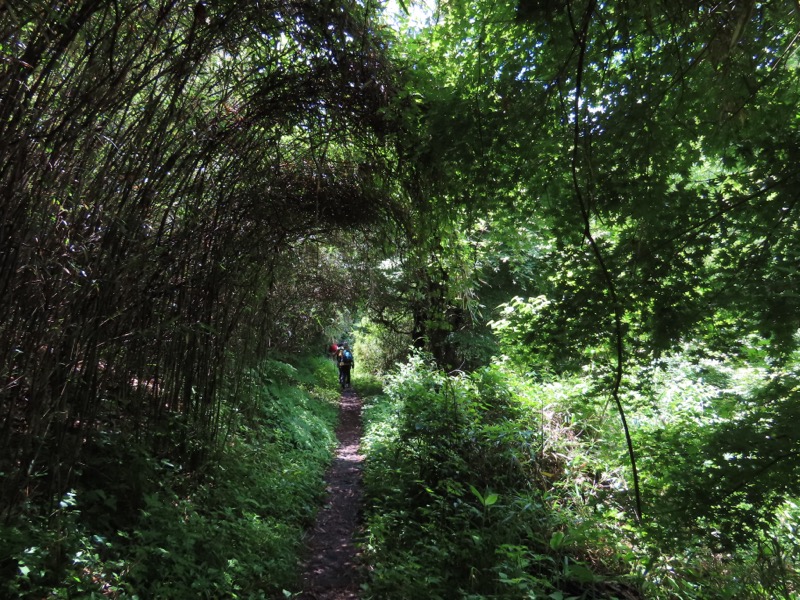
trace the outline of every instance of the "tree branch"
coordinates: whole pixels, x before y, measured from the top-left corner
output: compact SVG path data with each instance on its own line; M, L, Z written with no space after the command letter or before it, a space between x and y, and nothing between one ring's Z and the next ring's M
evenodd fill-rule
M596 0L590 0L584 13L580 30L576 32L576 38L579 48L574 104L573 154L572 159L572 177L574 189L584 226L583 235L591 248L606 284L606 288L610 297L614 313L614 344L616 352L616 362L611 393L622 423L632 470L635 496L635 518L638 523L642 519L642 506L639 479L635 453L625 413L620 398L620 391L624 370L624 336L622 328L623 310L619 301L614 280L606 264L598 243L592 234L590 216L591 210L590 197L585 197L581 190L578 174L580 160L579 147L581 129L580 112L580 104L582 93L583 78L589 26L596 6Z

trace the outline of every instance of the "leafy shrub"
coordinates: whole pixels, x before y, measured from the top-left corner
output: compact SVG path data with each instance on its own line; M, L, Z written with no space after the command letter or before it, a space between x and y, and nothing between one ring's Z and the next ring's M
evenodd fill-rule
M641 408L635 441L641 453L647 504L654 515L642 525L653 557L647 568L658 587L673 587L689 598L738 598L789 597L800 588L800 577L796 572L797 540L792 533L797 523L797 499L800 494L797 455L800 439L794 424L800 416L797 375L792 364L779 371L751 354L747 361L689 346L681 352L664 358L648 380L649 392L657 401ZM708 590L718 590L710 597Z
M353 350L359 365L358 372L368 372L383 375L391 371L397 363L404 360L408 354L408 338L365 318L358 324L358 333Z
M111 435L100 436L86 460L79 484L49 514L33 506L0 530L0 567L4 575L0 590L1 597L42 598L271 598L294 583L304 530L311 524L323 493L323 473L334 448L337 393L335 371L325 359L310 359L291 364L275 360L265 362L238 387L241 395L226 405L224 442L218 449L207 449L213 457L197 472L146 454L141 447Z
M571 443L570 428L559 428L544 404L545 388L523 388L514 378L495 366L452 378L439 371L424 356L416 355L387 381L386 395L366 405L367 431L364 442L368 457L365 481L370 500L365 547L372 568L367 592L374 598L469 598L606 597L613 584L627 589L627 583L605 581L608 575L620 576L629 570L613 551L602 554L605 547L630 552L618 525L621 514L612 494L596 493L605 477L586 479L580 490L569 486L579 471L590 471L589 456L573 452L569 459L562 458ZM544 427L563 437L560 447L543 433ZM611 513L614 524L597 528L593 525ZM529 394L535 389L544 395L537 398Z

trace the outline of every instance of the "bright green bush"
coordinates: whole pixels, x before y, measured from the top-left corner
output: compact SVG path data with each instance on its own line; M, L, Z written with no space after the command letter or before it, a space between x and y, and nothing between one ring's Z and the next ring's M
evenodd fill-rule
M364 317L358 324L358 332L353 349L356 358L357 372L369 372L381 375L390 372L399 361L404 361L408 354L409 341L407 336L391 331L387 328Z
M660 599L683 598L688 600L794 598L800 594L800 576L797 569L796 506L800 497L800 385L800 353L776 355L774 341L755 333L743 334L740 329L733 343L727 336L688 340L668 352L662 348L656 359L636 347L642 340L626 339L626 359L620 392L630 428L640 479L645 516L640 524L585 515L580 502L574 503L562 525L573 540L623 524L629 531L627 543L604 542L608 560L642 575L648 597ZM561 476L552 480L553 493L588 499L587 508L599 503L608 515L614 514L614 498L630 514L630 502L625 500L630 461L620 424L609 412L609 353L587 343L566 362L554 355L559 351L543 317L552 305L547 298L516 298L501 307L493 326L507 364L537 382L538 394L552 393L553 415L568 426L561 433L549 430L546 438L553 456L563 454ZM563 377L548 381L540 372L557 368ZM714 320L714 329L727 323ZM591 473L605 473L601 479Z
M654 597L668 598L665 589L676 589L685 598L794 598L800 589L796 558L800 553L796 532L798 525L797 499L800 494L797 452L800 440L795 424L800 416L800 401L796 361L777 368L752 353L743 361L741 357L712 352L704 348L689 347L664 358L646 381L653 404L641 404L634 441L640 452L646 503L652 516L641 525L651 555L646 565Z
M597 457L574 451L576 430L558 421L548 403L552 389L525 387L497 366L483 369L469 375L447 377L421 356L416 356L387 381L386 394L365 406L367 429L364 444L368 457L365 478L369 500L365 549L371 565L368 598L531 598L606 597L612 586L627 587L619 578L629 570L616 552L632 552L618 524L622 516L614 490L607 490L613 477L594 471L601 467Z

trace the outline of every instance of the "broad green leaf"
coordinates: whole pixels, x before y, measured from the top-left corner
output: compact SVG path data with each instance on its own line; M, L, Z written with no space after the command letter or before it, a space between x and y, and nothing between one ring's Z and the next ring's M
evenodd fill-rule
M560 531L555 531L551 536L549 544L552 550L559 550L562 546L564 542L565 538L565 533Z

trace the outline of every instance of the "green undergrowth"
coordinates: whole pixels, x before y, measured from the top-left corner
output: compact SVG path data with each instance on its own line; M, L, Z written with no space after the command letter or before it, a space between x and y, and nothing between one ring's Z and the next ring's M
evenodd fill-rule
M583 600L587 599L718 600L797 599L800 584L795 565L800 548L796 469L791 462L796 433L764 419L762 398L767 392L791 415L799 387L793 370L765 380L751 369L736 369L719 364L694 365L686 356L677 357L644 382L632 381L642 398L631 392L625 398L639 461L645 513L640 523L634 517L629 460L621 427L606 396L599 394L590 377L545 377L531 372L520 378L509 365L487 367L470 374L449 377L420 355L388 378L384 394L365 403L366 509L365 555L370 569L364 600L418 598ZM658 411L646 405L644 393L659 399ZM781 485L765 486L764 479L781 477ZM735 412L736 420L723 420L722 411Z
M379 378L371 374L360 373L353 376L353 387L356 394L364 400L374 398L383 392L383 381Z
M152 456L130 440L119 440L109 433L101 436L87 455L77 484L48 512L32 505L0 528L2 578L0 598L281 598L283 589L295 584L303 531L311 524L323 493L323 475L334 445L338 394L335 370L327 359L313 359L293 365L272 359L250 372L223 416L221 440L204 468L191 472L170 461Z
M624 488L617 474L595 453L588 437L559 419L551 409L559 390L539 386L538 394L498 368L486 368L469 375L450 377L440 372L418 355L389 379L385 395L368 402L365 408L366 430L364 446L367 457L365 480L368 501L365 553L371 569L366 598L547 598L551 599L637 597L637 583L625 558L633 553L620 500Z

